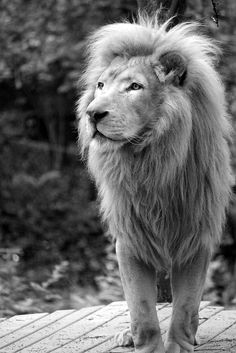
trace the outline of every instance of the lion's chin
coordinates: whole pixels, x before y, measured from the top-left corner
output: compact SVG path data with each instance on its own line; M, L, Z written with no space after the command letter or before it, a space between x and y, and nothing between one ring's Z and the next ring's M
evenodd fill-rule
M105 135L101 132L99 130L95 130L93 134L92 139L97 141L101 143L109 142L117 144L122 144L126 142L128 141L124 138L119 138L119 139L116 137L112 137Z
M93 134L92 139L101 140L102 140L102 141L107 139L107 137L97 130L95 130Z

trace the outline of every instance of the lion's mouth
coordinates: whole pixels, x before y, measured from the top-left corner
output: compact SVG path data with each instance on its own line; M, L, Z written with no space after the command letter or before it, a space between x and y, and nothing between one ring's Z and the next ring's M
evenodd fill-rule
M92 137L92 139L95 139L102 142L107 141L111 141L115 143L124 142L127 140L123 139L114 139L105 135L98 130L96 129L93 134Z
M106 138L104 135L97 130L95 130L92 137L93 139L96 138Z
M114 141L114 142L116 141L111 138L107 136L106 136L99 131L97 130L95 130L92 137L94 139L98 139L96 140L103 141L107 140Z

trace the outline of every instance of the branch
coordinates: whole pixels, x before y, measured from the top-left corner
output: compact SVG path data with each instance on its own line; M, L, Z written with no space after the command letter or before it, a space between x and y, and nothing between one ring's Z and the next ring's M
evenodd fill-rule
M217 27L219 27L219 18L217 6L219 4L217 3L213 0L211 0L215 16L212 16L213 21L216 23Z

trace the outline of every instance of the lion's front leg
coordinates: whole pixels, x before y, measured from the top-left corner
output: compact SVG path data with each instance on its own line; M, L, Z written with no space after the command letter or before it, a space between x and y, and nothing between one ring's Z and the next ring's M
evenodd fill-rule
M131 330L135 348L135 352L140 353L164 353L164 347L161 336L156 310L156 273L154 269L149 267L142 262L136 259L125 243L117 239L116 248L121 278L128 306L130 311L131 321Z
M208 251L201 249L195 256L193 260L188 262L184 265L178 265L173 262L171 280L172 284L173 306L172 318L166 341L165 343L166 353L189 353L194 351L194 345L195 337L198 326L198 315L199 307L203 291L207 269L210 257Z

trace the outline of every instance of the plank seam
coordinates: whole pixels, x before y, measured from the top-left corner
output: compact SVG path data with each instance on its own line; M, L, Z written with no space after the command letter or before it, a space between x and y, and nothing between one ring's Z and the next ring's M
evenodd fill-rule
M68 327L75 323L75 322L79 321L84 318L102 309L103 308L99 308L95 310L90 312L91 313L86 314L80 318L73 321L68 324L63 326L51 333L43 337L36 340L20 349L18 349L11 353L17 353L21 351L24 349L29 347L49 337L63 329ZM64 316L65 317L71 315L71 313ZM36 330L32 333L38 332L40 330ZM30 334L25 336L26 337L32 334L31 332ZM61 318L55 321L55 322L59 321ZM77 310L73 311L76 312L76 311ZM48 325L44 326L47 327L47 326ZM42 329L41 327L40 331Z
M80 352L81 353L87 352L88 351L92 349L97 347L97 346L101 345L107 341L111 340L113 337L113 335L110 336L104 340L93 345L87 349ZM167 307L171 307L171 304L169 303L159 303L159 305L162 304L164 304L160 307L162 308L158 308L158 303L157 305L157 313L159 310L159 312L163 309ZM69 342L68 342L63 345L66 345L75 341L81 337L83 336L81 336L74 339ZM105 322L98 326L98 327L100 326L102 327L104 324L114 319L115 317ZM124 312L118 315L117 316L117 317L124 314L125 313L129 311L128 308L124 311ZM117 347L117 345L115 345L108 349L112 349ZM60 346L53 350L56 350L64 346ZM84 335L85 335L92 331L92 330L90 331L83 334ZM49 353L53 351L51 351L46 352ZM97 328L97 327L95 328L93 328L93 330Z
M203 321L199 323L199 326L206 322L210 319L224 310L224 308L219 307L219 309L220 310L216 311L208 317L207 318L203 318L200 320L204 320Z
M31 321L26 324L24 324L21 326L1 336L0 335L0 339L1 339L20 330L36 322L41 320L42 318L46 318L45 317L50 315L50 313L45 313L45 315L43 315L38 318ZM1 346L0 348L2 348Z
M59 347L53 349L53 350L46 352L48 353L52 352L66 345L75 341L84 335L88 334L89 333L100 326L102 326L106 323L123 314L129 311L128 308L123 311L123 312L112 318L107 321L104 322L98 326L80 336L79 336ZM111 336L110 336L106 339L101 342L98 343L93 346L89 347L88 350L92 350L91 349L96 347L102 344L110 339L112 339L113 335ZM171 304L169 303L159 303L159 305L162 304L164 304L160 307L162 308L158 308L158 303L157 305L157 311L161 311L164 308L170 306L171 308ZM114 303L111 303L110 306L114 306ZM79 353L82 353L88 351L86 350L81 352ZM115 348L116 346L112 347L110 348Z
M160 320L160 323L164 322L164 321L169 319L172 315L172 311L171 309L171 314L164 318L165 319ZM199 313L208 306L209 306L209 302L206 302L206 305L202 306L199 311ZM165 307L164 305L163 308L170 307L172 310L173 306L172 308L172 303L168 303ZM168 331L166 330L164 331L162 332L164 333ZM219 311L218 312L222 311L223 310L223 306L222 309ZM207 319L203 322L207 321L208 317ZM158 312L157 310L157 314L158 316ZM202 321L201 325L203 323ZM214 315L210 316L211 317Z
M59 347L52 349L54 350L47 351L47 353L50 353L59 349L66 345L75 341L84 335L86 335L97 328L101 326L101 327L106 323L123 314L129 310L127 308L124 312L101 324L89 331L80 336L75 338L72 340L68 342L67 342ZM97 347L112 339L114 336L115 335L110 335L112 336L108 336L105 340L99 342L80 352L80 353L84 353L91 350L92 349ZM157 313L161 311L163 309L167 307L173 308L171 303L166 303L159 309L157 303ZM117 345L113 345L108 349L112 349L117 347ZM204 309L209 304L207 301L206 306L203 306L200 311ZM170 317L171 315L166 318L160 321L161 322L162 322ZM106 353L105 351L104 353Z
M24 336L22 336L15 340L5 345L1 346L0 345L0 349L6 348L7 347L37 332L45 328L45 327L49 327L52 324L61 320L61 319L71 315L77 311L75 310L73 310L73 311L64 315L57 319L50 322L50 325L46 324L41 327L38 329L36 329L29 333ZM61 328L48 335L35 341L28 345L27 345L20 349L18 349L12 352L13 353L19 352L24 348L30 347L31 345L36 343L43 339L48 337L57 332L60 331ZM73 321L69 324L65 326L65 327L69 326L75 322L80 320L101 309L100 307L99 309L92 311L87 314L83 316L78 320L78 319ZM63 326L62 328L64 328Z
M128 309L126 309L122 312L120 312L120 313L105 321L95 326L91 329L76 337L68 341L63 344L48 351L45 353L50 353L55 351L77 340L83 336L88 334L89 333L93 331L99 327L113 320L119 316L123 315L124 313L128 311Z
M110 340L115 336L113 335L109 336L106 339L99 342L80 352L80 353L84 353L90 351L90 350L99 346ZM172 308L172 303L167 303L163 304L159 310L158 305L162 304L163 303L158 303L156 307L157 309L157 314L163 309L169 307L167 308ZM200 311L207 307L209 304L209 302L206 302L204 306L200 309ZM110 347L109 348L109 349L113 349L117 347L119 347L115 344ZM72 342L77 340L79 337L74 339L69 342L65 343L65 345ZM160 321L160 323L172 316L170 314L169 316ZM62 346L55 349L53 350L56 350L62 347ZM101 326L102 326L105 324L104 322ZM85 336L88 333L84 333ZM53 351L50 351L46 353L49 353ZM108 353L106 352L104 351L104 353ZM128 311L127 309L125 312ZM164 331L163 334L165 333Z
M49 324L45 324L39 328L34 330L29 333L14 340L9 343L6 344L2 346L0 346L0 350L1 349L5 348L19 341L24 338L29 336L49 326ZM63 318L72 314L77 311L75 310L73 310L73 311L62 316L61 317L50 322L50 325L62 319ZM25 327L29 326L28 325L28 324L24 326ZM20 327L19 329L23 328L24 327ZM32 323L34 322L30 322L30 324ZM39 320L34 320L37 321Z
M203 346L209 343L213 342L214 338L215 338L226 331L227 330L233 326L236 325L236 322L235 322L231 324L224 329L222 329L224 330L214 336L208 341L198 345L196 348L197 348L196 351L197 351L199 347L204 348ZM230 349L232 348L231 346Z

